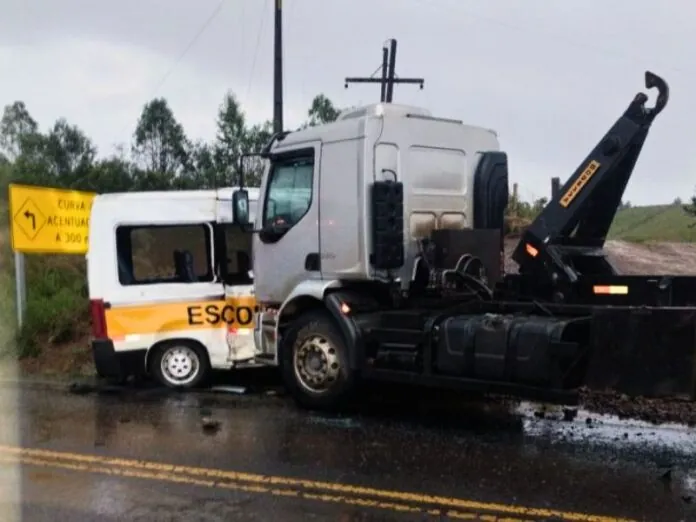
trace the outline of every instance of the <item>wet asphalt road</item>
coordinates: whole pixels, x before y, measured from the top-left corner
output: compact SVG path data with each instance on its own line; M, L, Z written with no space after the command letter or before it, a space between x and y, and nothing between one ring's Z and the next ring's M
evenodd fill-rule
M180 394L154 389L103 389L80 394L36 384L19 388L19 440L12 440L7 429L0 431L0 484L5 491L12 482L12 464L21 465L21 519L30 521L195 520L362 521L453 520L519 521L524 520L565 520L588 521L644 520L660 522L696 520L696 431L680 427L664 428L627 424L591 415L589 425L582 411L573 422L537 417L521 408L490 401L438 408L437 398L422 396L414 408L415 398L402 391L391 397L380 393L361 405L363 413L329 417L298 410L288 398L253 389L244 395L208 392ZM8 419L13 405L3 402L2 419Z

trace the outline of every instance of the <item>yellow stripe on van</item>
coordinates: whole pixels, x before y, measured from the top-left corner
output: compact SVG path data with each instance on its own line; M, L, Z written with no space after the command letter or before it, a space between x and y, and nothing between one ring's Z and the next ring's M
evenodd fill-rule
M186 330L225 328L249 329L254 327L254 312L259 309L253 296L233 297L220 300L202 300L162 303L108 308L105 312L108 335L112 340L135 334L150 334Z

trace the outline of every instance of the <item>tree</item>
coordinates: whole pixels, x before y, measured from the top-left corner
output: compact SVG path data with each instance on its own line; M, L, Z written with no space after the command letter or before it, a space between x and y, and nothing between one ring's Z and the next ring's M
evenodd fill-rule
M314 126L332 122L336 120L340 114L341 111L335 107L332 101L323 94L318 94L312 101L308 113L309 119L306 126Z
M193 147L191 157L192 167L192 174L189 179L192 188L201 189L206 189L215 188L221 185L222 176L217 166L215 159L214 148L205 142L199 141Z
M532 215L531 217L536 217L544 208L548 203L548 198L546 197L541 197L534 201L534 202L531 209Z
M9 105L5 106L0 124L0 146L9 160L14 160L23 152L28 140L38 134L38 126L36 121L32 118L23 101L16 101Z
M260 151L270 141L273 131L273 126L271 121L265 121L264 123L254 125L246 131L244 150L248 153ZM245 176L245 185L257 187L260 186L261 179L266 161L257 156L248 157L244 164Z
M145 104L134 133L135 143L133 147L133 153L139 161L139 165L144 171L140 177L141 182L152 188L159 188L171 184L176 176L190 169L190 152L191 146L180 123L175 118L173 112L164 98L156 98Z
M246 121L246 117L234 95L228 91L219 110L217 120L217 132L215 148L213 155L215 164L218 168L217 181L218 185L235 185L239 183L238 171L241 166L242 155L260 151L270 138L272 134L272 123L268 121L248 127ZM244 160L245 182L246 186L259 186L264 162L260 157L249 157Z
M239 165L240 156L246 151L247 141L247 134L245 116L236 98L232 92L228 92L219 108L217 119L217 132L214 156L216 163L220 170L221 180L228 184L232 183Z
M0 161L0 186L1 194L0 198L4 198L7 193L7 185L11 180L13 175L12 164L7 161Z
M88 176L96 157L97 151L91 140L77 126L71 125L63 118L57 120L49 133L45 138L43 150L50 165L53 177L60 179L62 185L72 188L80 188Z
M111 157L97 161L90 169L86 177L80 181L79 186L84 190L92 191L100 193L119 192L131 191L134 187L134 181L132 165L126 158L113 155Z
M692 196L690 199L690 202L682 207L685 212L689 215L692 216L696 216L696 196Z

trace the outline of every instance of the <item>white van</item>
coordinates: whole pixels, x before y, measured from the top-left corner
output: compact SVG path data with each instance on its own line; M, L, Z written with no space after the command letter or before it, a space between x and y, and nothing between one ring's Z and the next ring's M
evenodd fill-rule
M252 361L255 350L253 329L256 306L253 288L251 234L232 222L232 195L235 187L214 190L160 191L98 195L94 200L91 212L87 272L93 331L92 348L96 371L101 377L122 380L131 375L149 375L168 387L193 387L203 384L212 369L230 369ZM254 220L259 189L249 188L249 216Z

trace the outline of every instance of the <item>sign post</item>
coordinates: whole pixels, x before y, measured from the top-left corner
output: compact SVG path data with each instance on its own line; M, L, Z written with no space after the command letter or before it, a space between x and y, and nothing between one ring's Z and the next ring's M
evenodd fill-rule
M21 328L24 322L24 317L26 309L26 282L25 259L24 254L20 252L14 252L15 271L16 291L16 302L18 326Z
M30 253L53 254L86 254L88 250L89 230L89 221L94 193L26 185L10 184L9 189L10 226L11 230L12 249L15 254L17 316L19 327L23 325L26 306L26 279L25 254Z

